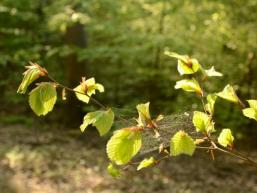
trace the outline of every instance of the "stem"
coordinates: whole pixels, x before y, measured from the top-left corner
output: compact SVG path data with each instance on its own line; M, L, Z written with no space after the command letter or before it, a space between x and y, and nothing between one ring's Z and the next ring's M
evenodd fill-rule
M219 147L217 145L208 135L206 136L211 145L210 147L206 147L198 146L195 148L201 149L212 150L216 150L227 154L242 160L248 162L248 163L253 165L253 166L257 167L257 162L238 152L237 152ZM73 90L73 89L66 86L58 82L52 77L48 74L46 76L53 82L58 86L59 86L71 92L72 92L84 95L90 98L92 101L94 103L100 107L106 110L108 109L106 106L97 100L90 96L88 94ZM160 158L161 159L156 160L156 163L158 163L161 161L170 157L169 155L166 155ZM205 105L203 97L201 97L201 100L204 108ZM239 102L242 107L246 106L241 102L241 101L239 98ZM129 121L121 117L118 117L121 119L125 121ZM138 163L130 163L130 165L133 165ZM123 168L123 169L127 169L128 165ZM156 127L155 124L154 127ZM205 111L205 108L204 109Z
M88 94L73 90L73 89L66 86L56 81L51 75L47 74L46 76L53 82L57 85L71 92L81 94L86 96L90 98L90 100L101 108L105 110L108 110L108 107L107 107L103 104L91 96L88 95ZM126 122L130 124L129 120L122 118L124 117L119 116L118 118L121 120Z
M93 98L94 97L88 95L88 94L73 90L73 89L66 86L62 84L61 84L58 82L52 77L48 74L47 73L47 77L53 82L59 86L69 91L80 94L84 95L90 98L92 101L94 103L100 107L106 110L108 109L108 108L97 100Z
M205 105L203 96L201 96L201 100L203 107L205 113L207 114L207 112L205 108Z
M214 149L219 151L230 155L237 158L247 162L250 164L251 164L256 167L257 167L257 162L240 153L230 150L219 147L217 145L215 142L211 141L212 145L213 145Z

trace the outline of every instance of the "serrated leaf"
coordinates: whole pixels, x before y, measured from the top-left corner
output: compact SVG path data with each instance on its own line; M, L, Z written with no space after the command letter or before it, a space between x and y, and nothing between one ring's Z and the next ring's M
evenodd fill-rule
M137 170L141 170L141 169L149 167L156 163L155 159L152 157L148 158L146 158L140 162L137 168Z
M41 72L39 68L35 65L30 65L32 66L27 66L28 69L24 72L24 76L22 81L18 88L17 93L24 94L25 94L27 89L29 85L41 76Z
M214 66L213 66L208 70L204 70L204 74L208 76L209 77L219 77L223 76L223 74L215 70Z
M116 131L112 137L110 139L107 144L107 154L110 160L111 160L117 164L117 165L121 165L126 164L138 153L141 147L142 141L141 136L141 132L139 131L134 131L126 129L121 129L123 130Z
M52 110L55 104L57 99L57 95L55 86L51 83L47 82L42 82L44 83L41 83L34 89L29 93L29 103L31 108L34 112L34 113L38 115L38 116L45 115Z
M187 155L192 156L195 150L196 146L194 143L193 139L186 133L183 131L178 131L172 138L170 142L170 155L173 156L177 156L182 154L186 154Z
M239 99L234 89L231 85L228 84L221 92L217 93L217 97L218 96L224 99L234 103L239 103Z
M80 127L80 128L83 133L85 129L91 124L96 127L100 135L101 136L105 135L111 128L113 124L114 118L114 114L112 110L110 109L109 109L105 111L101 110L93 112L87 113L87 114L84 118L83 123Z
M212 116L214 114L214 110L215 104L217 97L215 94L209 94L207 97L207 104L205 106L205 110L211 114Z
M87 79L87 80L84 78L82 78L82 80L81 84L74 88L73 90L77 92L75 92L77 98L81 101L87 103L89 103L90 97L97 92L95 91L98 90L100 92L104 92L104 88L102 84L96 83L94 78Z
M193 124L196 128L196 131L199 132L207 133L211 133L215 131L214 124L214 123L211 119L211 117L207 114L203 112L195 111L194 110L193 119Z
M145 126L149 121L150 119L151 121L151 117L149 109L150 102L148 102L144 104L140 104L136 106L138 113L138 117L137 121L139 126Z
M121 172L118 168L114 167L115 166L111 163L110 162L107 168L108 173L113 177L115 178L119 178L121 176Z
M183 79L185 80L178 81L176 82L175 89L180 89L180 88L188 92L195 92L201 95L203 95L203 92L198 82L194 79Z
M247 100L248 104L249 104L250 108L247 108L243 109L243 112L244 116L249 117L247 118L253 119L257 121L257 100Z
M222 130L218 138L218 143L223 146L225 147L229 146L232 147L233 145L234 138L230 129L222 129Z

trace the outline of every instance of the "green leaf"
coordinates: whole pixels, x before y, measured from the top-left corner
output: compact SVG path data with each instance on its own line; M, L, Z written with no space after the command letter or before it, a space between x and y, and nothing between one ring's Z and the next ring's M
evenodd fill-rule
M213 65L209 70L205 70L204 68L204 74L209 77L219 77L223 76L223 74L219 72L216 71Z
M45 115L52 110L56 102L57 98L57 96L56 89L53 83L46 82L42 82L34 89L29 93L29 103L31 108L38 116L43 115Z
M81 101L87 103L89 103L90 97L97 92L95 91L98 90L100 92L104 92L104 88L103 85L96 83L94 78L87 79L87 81L83 76L81 84L74 88L73 90L77 92L75 92L77 98Z
M37 65L31 64L33 65L27 66L28 69L24 72L24 76L22 81L18 88L17 93L24 94L25 94L27 89L29 85L41 76L41 72Z
M151 117L149 109L150 102L148 102L144 104L140 104L136 106L138 113L139 116L137 120L139 126L145 126L149 121L150 119L151 121Z
M199 69L200 65L196 59L191 59L189 58L186 63L181 60L178 60L178 63L177 68L180 75L188 74L192 74L196 73Z
M193 139L186 133L183 131L178 131L172 138L170 142L170 155L173 156L177 156L181 154L185 154L191 156L192 156L195 150L196 146L194 143Z
M218 138L218 143L223 146L225 147L229 146L232 147L233 145L234 138L230 129L222 129L222 130Z
M207 133L211 133L215 131L214 124L214 123L211 119L211 117L207 114L203 112L195 111L194 110L193 120L193 124L196 128L196 131L199 132Z
M148 158L146 158L140 162L140 163L137 168L137 170L141 170L141 169L149 167L156 163L155 159L152 157Z
M257 100L249 99L251 100L247 100L248 103L250 107L257 110Z
M138 153L141 147L142 141L141 136L141 132L139 131L135 131L127 129L123 129L115 132L114 134L108 142L107 145L107 154L110 160L111 160L117 164L117 165L121 165L126 164Z
M105 135L111 128L113 124L114 118L114 114L112 110L110 109L109 109L105 111L101 110L93 112L87 113L87 114L84 118L83 123L80 127L82 132L91 124L96 127L100 135L101 136Z
M214 108L217 97L215 94L209 94L207 97L207 104L205 106L205 110L208 112L212 115L214 114Z
M119 178L121 176L121 172L118 168L114 167L115 166L111 163L110 162L107 168L108 173L113 177L115 178Z
M200 66L200 65L196 59L188 57L187 55L180 55L176 53L167 51L166 50L164 54L174 58L178 59L178 63L177 68L180 75L189 74L193 74L199 70Z
M78 85L77 87L72 90L76 91L76 93L75 94L78 99L83 102L88 103L89 103L90 97L85 94L87 93L83 91L85 90L83 90L81 85ZM82 93L84 94L79 94Z
M182 62L187 63L189 58L187 55L180 55L174 52L166 51L165 50L164 54L173 58L175 58L182 61Z
M239 103L239 99L234 89L231 85L228 84L221 92L217 93L217 97L218 96L224 99L234 103Z
M243 115L251 119L257 120L257 113L255 109L251 108L247 108L243 109Z
M180 89L180 88L188 92L196 92L198 94L203 95L203 92L198 82L194 79L183 79L185 80L178 81L176 82L175 89Z
M243 112L244 116L249 117L247 118L253 119L257 121L257 100L247 100L248 104L249 104L250 108L247 108L243 109Z

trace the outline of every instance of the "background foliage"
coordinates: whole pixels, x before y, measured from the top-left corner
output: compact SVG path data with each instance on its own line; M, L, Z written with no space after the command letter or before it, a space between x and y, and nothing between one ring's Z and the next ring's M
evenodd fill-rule
M213 80L205 89L211 92L221 90L228 81L237 87L239 96L246 99L251 98L257 98L256 83L256 78L257 22L257 4L255 0L218 1L206 0L202 1L190 0L177 1L161 0L125 0L121 1L105 0L70 1L66 0L43 0L39 1L21 0L1 0L0 5L0 74L1 78L0 87L2 92L1 107L7 115L18 115L31 111L23 98L15 94L21 78L20 73L24 71L23 66L29 61L37 62L46 67L60 81L72 86L78 85L81 76L95 77L97 81L105 86L106 92L100 96L99 100L114 107L134 107L138 103L144 101L150 101L154 112L163 113L181 112L192 108L196 108L200 105L190 93L181 98L182 92L174 90L175 82L178 78L176 67L176 62L163 54L165 49L191 55L198 59L200 63L207 67L215 64L216 69L226 75L221 79ZM227 122L227 126L249 135L256 134L247 119L242 118L240 110L225 102L218 101L217 111L218 119L217 125ZM82 121L78 109L85 111L89 108L81 103L75 104L71 98L67 103L68 107L60 106L61 110L69 109L69 114L73 111L71 118L77 117L78 123ZM65 116L68 121L70 116ZM56 120L60 119L56 114Z

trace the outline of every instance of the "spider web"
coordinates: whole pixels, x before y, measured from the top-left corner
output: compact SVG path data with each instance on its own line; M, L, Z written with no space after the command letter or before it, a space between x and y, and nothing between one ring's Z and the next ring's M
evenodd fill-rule
M142 132L142 146L140 151L139 156L147 154L152 153L159 150L160 145L162 144L164 148L170 147L169 146L171 137L177 132L180 130L182 130L189 134L193 139L200 137L199 133L197 133L192 123L192 113L190 112L187 112L183 113L176 113L169 115L164 116L164 118L157 122L157 129L159 136L160 137L155 137L155 132L151 131ZM115 108L114 111L118 116L118 120L116 122L116 128L120 128L119 129L137 125L136 119L130 117L137 117L137 112L132 110L126 109L121 109Z

